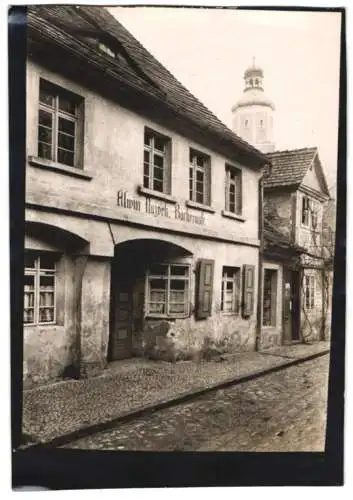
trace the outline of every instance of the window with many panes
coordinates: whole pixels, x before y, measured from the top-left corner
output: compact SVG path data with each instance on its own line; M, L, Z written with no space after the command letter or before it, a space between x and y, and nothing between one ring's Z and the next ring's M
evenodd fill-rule
M225 209L230 212L236 214L240 215L242 211L242 174L241 170L236 168L232 166L226 165L226 181L225 204Z
M265 269L264 272L263 295L263 326L276 326L277 302L277 283L278 275L277 270L269 269Z
M25 257L24 294L24 324L38 324L55 323L56 318L55 309L55 286L56 258L51 254L44 254L37 255L30 252L26 252Z
M190 163L189 170L189 196L190 200L201 204L210 205L211 200L210 199L210 157L204 154L191 150L190 149L189 162Z
M307 275L305 276L304 277L304 301L305 309L309 310L314 309L315 303L315 276L313 275Z
M221 302L221 310L225 312L230 312L235 314L239 314L240 306L240 268L234 267L223 267L222 279Z
M82 135L81 129L82 125L81 111L82 99L75 95L59 87L53 85L44 80L40 80L39 103L38 130L38 157L72 167L82 167L80 144Z
M144 138L144 169L143 186L146 188L163 193L170 194L170 171L171 167L170 152L171 143L170 139L149 129L145 129Z
M153 264L149 269L147 275L147 288L146 315L175 317L188 315L189 311L190 285L190 269L189 265L181 264Z

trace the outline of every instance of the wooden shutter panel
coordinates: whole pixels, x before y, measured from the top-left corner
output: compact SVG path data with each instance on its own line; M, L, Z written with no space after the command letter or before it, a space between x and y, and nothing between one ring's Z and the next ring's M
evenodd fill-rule
M243 268L243 317L248 317L253 314L254 306L254 297L255 275L255 265L244 265Z
M213 279L214 273L214 260L201 259L199 262L198 271L197 301L196 314L197 318L201 319L210 316L212 312Z
M210 158L209 158L206 163L205 168L205 188L204 203L207 205L211 205L211 162Z
M229 211L229 185L230 175L230 171L228 167L226 167L225 186L225 210L228 211Z
M236 212L239 216L242 212L242 173L240 170L237 174L236 179L236 187L235 192L236 200Z

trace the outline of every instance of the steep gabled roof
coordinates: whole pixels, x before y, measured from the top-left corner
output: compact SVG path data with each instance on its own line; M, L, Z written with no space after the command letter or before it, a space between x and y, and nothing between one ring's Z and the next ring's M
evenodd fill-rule
M264 188L287 187L299 187L302 183L310 167L315 166L319 182L321 185L322 192L326 197L330 196L329 190L326 181L325 177L319 157L317 147L309 147L305 148L272 152L267 155L271 164L271 169L268 176L264 180Z
M317 147L312 147L308 148L305 148L272 152L267 155L272 165L270 176L265 179L264 184L265 188L268 188L282 186L289 186L298 185L302 182L304 177L313 161L317 153Z
M201 134L208 134L221 145L245 155L251 155L256 165L262 165L268 162L268 157L236 135L193 95L156 59L140 44L124 26L103 7L83 5L79 6L63 5L41 5L28 8L28 21L29 33L33 32L45 42L57 43L77 56L84 57L92 64L99 67L108 74L141 92L154 98L173 112L187 120L199 129ZM105 55L91 40L95 40L107 46L108 51ZM108 52L116 55L116 57L109 57Z

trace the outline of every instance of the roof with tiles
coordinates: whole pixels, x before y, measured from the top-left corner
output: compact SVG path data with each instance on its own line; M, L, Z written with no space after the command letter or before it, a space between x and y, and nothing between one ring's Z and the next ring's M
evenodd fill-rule
M267 188L298 185L302 182L304 177L317 154L317 147L308 147L306 148L271 152L267 155L272 165L270 175L264 179L264 187Z
M124 26L103 7L92 6L54 5L41 5L28 8L28 27L46 40L60 44L65 48L89 59L90 63L100 67L125 83L146 95L152 96L174 111L199 127L206 133L212 134L220 143L224 142L253 157L258 163L263 165L268 162L268 158L262 153L235 134L224 124L205 106L182 85L175 77L136 40ZM105 54L98 49L97 40L109 49ZM117 55L111 58L108 53Z

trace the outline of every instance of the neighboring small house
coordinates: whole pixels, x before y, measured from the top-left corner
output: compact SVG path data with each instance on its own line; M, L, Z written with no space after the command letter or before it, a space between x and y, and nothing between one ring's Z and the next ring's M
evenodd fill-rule
M300 252L300 258L296 260L296 266L292 266L292 259L282 260L281 264L277 264L278 272L283 272L283 280L278 275L278 282L284 281L282 286L277 286L273 271L273 263L270 267L268 262L264 261L263 310L263 317L262 321L263 331L276 327L281 317L283 322L283 342L309 341L325 339L329 334L329 325L327 321L328 309L326 297L326 282L328 270L326 263L326 253L323 246L323 219L324 205L331 199L319 157L317 147L268 153L272 167L264 181L264 216L267 223L276 228L277 232L282 234L290 246ZM277 298L275 293L276 285L278 291ZM277 310L277 314L271 311Z
M28 8L26 209L24 324L24 380L34 383L52 380L69 373L84 376L100 373L108 361L147 354L155 356L188 356L200 351L207 340L228 343L237 349L254 350L256 336L259 264L259 182L267 157L231 131L179 82L103 7L47 5Z
M290 295L288 285L288 274L297 271L300 267L300 256L304 249L292 243L288 237L282 233L271 223L265 219L264 224L263 247L263 259L262 263L263 271L262 281L263 285L263 298L261 312L261 328L260 347L261 349L292 341L292 330L291 317L293 308L299 308L298 301L293 301Z

